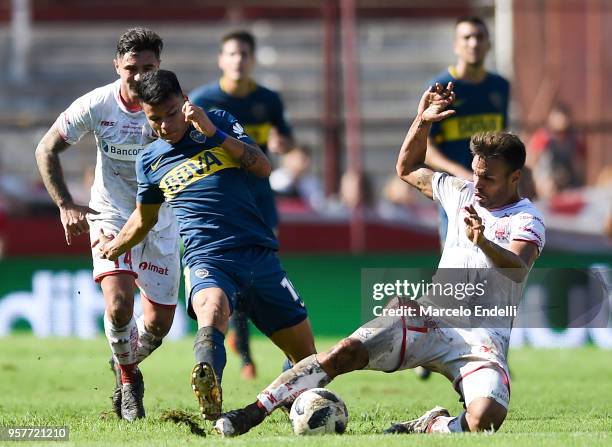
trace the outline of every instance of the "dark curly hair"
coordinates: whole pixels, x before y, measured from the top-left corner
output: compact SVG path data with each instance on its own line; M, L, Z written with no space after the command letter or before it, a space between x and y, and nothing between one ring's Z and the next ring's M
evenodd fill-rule
M121 57L126 54L132 52L140 52L148 50L153 52L158 60L164 45L160 36L151 30L143 27L136 27L127 30L124 34L121 35L117 43L116 52L117 56Z

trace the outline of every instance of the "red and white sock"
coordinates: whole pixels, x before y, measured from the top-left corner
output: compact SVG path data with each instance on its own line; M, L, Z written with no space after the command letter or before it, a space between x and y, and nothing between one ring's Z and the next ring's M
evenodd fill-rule
M273 382L267 387L257 396L258 406L265 408L266 412L270 413L275 409L287 403L291 402L300 394L305 391L312 388L323 387L328 384L331 380L327 374L321 367L317 359L315 353L294 365L291 369L285 371Z
M138 330L133 317L125 327L117 327L113 324L105 313L104 322L105 333L114 356L115 360L121 371L122 379L122 383L127 383L131 382L137 365L136 357L136 353L138 341Z
M163 337L159 337L146 330L143 314L136 319L136 324L138 331L138 337L136 353L136 362L139 363L149 356L150 354L162 344Z

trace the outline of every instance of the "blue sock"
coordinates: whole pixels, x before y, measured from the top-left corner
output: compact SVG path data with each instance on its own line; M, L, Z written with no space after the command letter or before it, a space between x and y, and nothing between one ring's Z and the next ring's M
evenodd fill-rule
M288 357L286 357L284 363L283 361L282 370L284 372L292 368L294 364L293 363Z
M223 371L226 364L226 352L224 344L225 337L223 333L211 326L199 328L195 337L194 348L196 363L209 363L213 368L217 377L219 385L221 383Z

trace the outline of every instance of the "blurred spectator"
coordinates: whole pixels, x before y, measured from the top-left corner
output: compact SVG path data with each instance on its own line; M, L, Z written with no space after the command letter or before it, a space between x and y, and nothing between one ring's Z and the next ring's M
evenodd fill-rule
M364 217L372 216L377 214L375 206L372 184L370 179L367 173L349 170L342 175L340 182L339 195L331 198L326 202L325 213L331 216L342 217L348 218L352 212L358 210L362 212Z
M342 175L340 185L340 201L344 207L349 210L353 210L361 207L363 210L371 210L374 204L374 200L371 181L368 175L364 172L358 172L353 170L349 170Z
M384 186L383 191L382 198L378 206L378 210L381 217L391 220L407 220L417 217L417 212L416 208L418 199L412 188L405 182L394 174L388 178Z
M0 156L0 200L1 206L7 215L19 215L35 213L42 209L50 208L52 204L49 197L44 189L39 185L29 181L25 177L6 171L4 167Z
M573 129L571 113L567 107L561 104L553 106L548 116L545 127L536 131L529 142L527 164L533 170L536 180L536 188L539 198L547 199L566 189L579 187L584 184L585 148Z
M310 173L311 163L310 151L304 147L296 147L281 157L281 166L273 171L270 177L270 184L277 197L301 200L307 206L315 210L320 210L324 205L324 194L319 179Z

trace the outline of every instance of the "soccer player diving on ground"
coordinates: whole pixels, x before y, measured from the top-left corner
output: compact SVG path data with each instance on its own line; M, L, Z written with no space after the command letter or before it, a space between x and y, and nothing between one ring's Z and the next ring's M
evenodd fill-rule
M506 326L493 328L475 327L462 328L444 327L431 318L427 321L421 316L381 316L367 323L326 352L310 356L282 374L258 395L255 402L243 408L225 413L216 422L215 429L224 436L236 436L244 433L260 423L274 410L291 402L304 390L327 385L338 375L361 369L389 372L422 366L442 374L451 381L465 404L465 411L453 417L443 407L436 407L417 419L392 425L386 433L441 433L498 429L506 417L510 394L509 374L506 360L512 320L505 320ZM452 83L445 86L437 84L423 94L414 120L401 147L396 167L398 176L429 198L438 201L445 209L449 217L449 231L439 264L440 268L478 268L503 273L508 285L499 292L520 298L521 287L543 247L545 230L541 215L529 200L520 198L518 184L525 158L525 146L516 136L505 132L491 132L475 135L471 140L473 180L468 181L423 167L427 149L427 138L432 124L454 114L449 108L455 98Z

